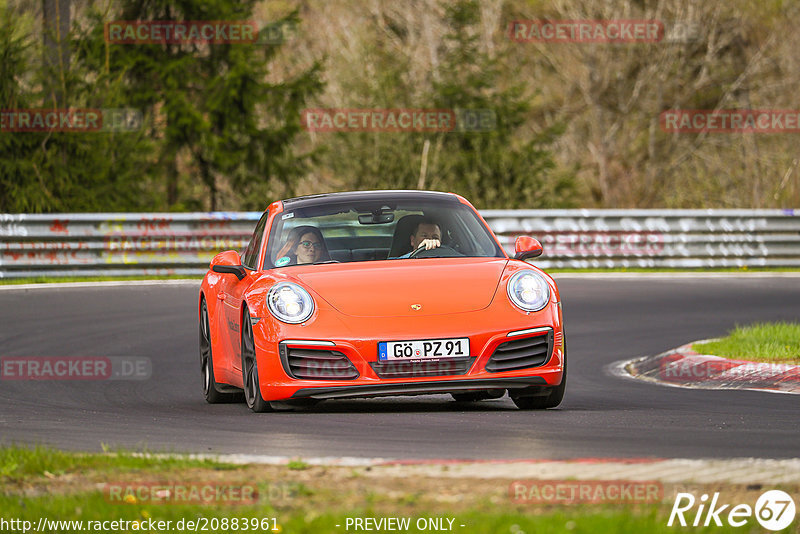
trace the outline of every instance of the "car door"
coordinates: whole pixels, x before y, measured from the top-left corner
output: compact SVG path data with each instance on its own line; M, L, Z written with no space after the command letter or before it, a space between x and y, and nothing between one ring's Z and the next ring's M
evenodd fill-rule
M224 320L223 329L228 335L231 358L232 373L241 373L241 315L243 295L254 279L254 273L258 272L257 262L264 234L268 213L264 213L257 224L249 243L241 255L241 260L247 274L242 280L232 275L224 286L223 313Z

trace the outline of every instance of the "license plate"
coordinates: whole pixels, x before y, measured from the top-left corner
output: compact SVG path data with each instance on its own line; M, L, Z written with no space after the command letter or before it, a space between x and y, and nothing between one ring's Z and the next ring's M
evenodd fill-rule
M455 338L451 339L417 340L404 341L378 342L378 357L380 361L403 360L448 358L469 357L469 338Z

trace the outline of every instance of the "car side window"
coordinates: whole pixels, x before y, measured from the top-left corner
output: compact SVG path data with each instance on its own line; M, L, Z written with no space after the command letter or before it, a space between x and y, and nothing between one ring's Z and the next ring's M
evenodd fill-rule
M267 219L267 212L261 218L257 224L250 242L242 254L242 265L252 270L255 270L258 256L263 237Z

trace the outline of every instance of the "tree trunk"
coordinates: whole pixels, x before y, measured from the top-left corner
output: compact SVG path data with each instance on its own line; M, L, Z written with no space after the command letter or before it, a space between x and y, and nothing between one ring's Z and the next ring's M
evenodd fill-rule
M70 25L70 0L42 0L43 24L44 62L48 72L52 76L48 90L53 107L65 107L65 97L66 83L65 74L69 70L70 56L68 37Z

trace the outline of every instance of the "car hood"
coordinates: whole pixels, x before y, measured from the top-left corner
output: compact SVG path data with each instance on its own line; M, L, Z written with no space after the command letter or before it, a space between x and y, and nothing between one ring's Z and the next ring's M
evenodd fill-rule
M294 275L301 283L315 292L333 307L345 315L364 317L409 316L421 316L471 312L489 307L508 260L497 258L436 258L438 259L400 260L320 265L297 268Z

